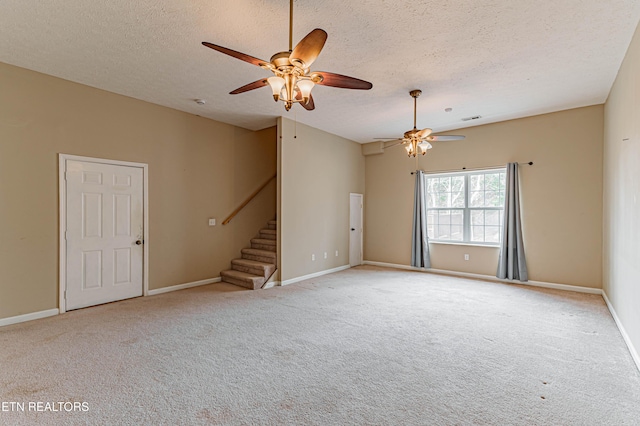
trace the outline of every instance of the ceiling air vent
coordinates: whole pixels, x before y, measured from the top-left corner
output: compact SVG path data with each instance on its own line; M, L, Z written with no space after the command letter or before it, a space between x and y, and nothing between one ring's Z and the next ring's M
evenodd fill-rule
M462 121L468 121L480 119L482 117L479 115L470 117L462 118Z

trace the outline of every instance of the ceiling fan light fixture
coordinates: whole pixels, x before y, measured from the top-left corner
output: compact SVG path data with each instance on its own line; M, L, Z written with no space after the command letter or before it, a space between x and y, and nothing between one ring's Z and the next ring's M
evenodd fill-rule
M295 82L296 84L296 76L292 74L288 73L283 75L285 82L283 89L280 96L285 104L285 110L289 111L295 101L296 92L297 88Z
M310 67L320 53L327 39L327 34L324 30L317 28L308 33L294 48L293 43L293 0L289 0L289 50L275 53L268 62L222 46L207 42L201 42L204 46L269 71L275 74L269 78L263 78L243 86L230 92L233 95L243 93L269 85L271 87L274 100L283 102L285 110L289 111L294 103L299 103L304 109L309 111L315 109L315 103L311 91L315 84L346 89L368 90L373 87L370 82L347 76L324 71L320 72L311 72Z
M310 97L311 91L315 85L315 83L310 79L302 79L297 82L297 87L299 90L303 99L303 102L306 103L308 102Z
M272 89L274 100L277 102L280 98L280 94L282 90L285 85L285 79L281 77L277 76L273 76L266 79Z
M432 145L429 143L425 141L423 141L418 144L419 148L420 147L422 155L425 155L427 151L427 150L432 148Z
M421 140L417 138L412 138L411 140L404 142L406 151L409 157L416 157L419 152L423 155L425 155L428 149L432 149L432 145L429 143Z
M404 145L409 157L416 157L419 150L423 156L426 154L427 150L432 149L432 144L429 142L440 141L449 141L465 139L465 136L453 135L432 135L432 129L428 128L418 130L416 125L417 119L417 96L418 98L423 91L417 89L409 92L410 96L414 99L413 118L413 129L406 131L401 139L396 139L391 142L397 142L391 145L383 146L383 149L401 144ZM380 140L385 138L376 138Z
M413 145L409 143L405 147L406 150L409 157L410 155L410 158L413 154Z

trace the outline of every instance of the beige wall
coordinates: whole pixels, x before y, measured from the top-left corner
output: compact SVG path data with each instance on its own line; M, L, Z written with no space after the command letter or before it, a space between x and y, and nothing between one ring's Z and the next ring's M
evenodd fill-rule
M636 350L640 352L640 27L636 32L605 106L604 183L604 249L603 258L604 264L603 287L620 320Z
M601 287L602 223L602 162L603 106L593 106L463 129L449 133L466 135L466 140L435 143L433 149L419 159L419 168L428 171L445 171L501 165L510 162L534 162L534 166L520 165L524 241L530 280L593 287ZM414 176L409 173L417 168L415 159L409 159L403 147L393 147L380 154L366 156L365 260L410 265ZM498 248L439 244L430 244L433 268L494 276L497 268ZM465 252L471 256L469 261L463 261Z
M284 281L349 264L349 196L351 192L364 194L364 158L359 144L305 125L281 117L279 121L279 136L278 149L280 200L278 212L281 244L280 251L280 279ZM316 261L311 260L312 253L316 255ZM324 259L323 253L327 252L328 258ZM335 256L336 249L340 255Z
M58 153L146 163L149 167L150 288L155 289L219 276L220 271L229 267L229 262L258 230L275 214L275 181L271 184L227 226L220 225L224 217L276 170L276 128L254 132L8 65L0 64L0 319L58 307ZM218 218L218 226L208 227L208 217Z

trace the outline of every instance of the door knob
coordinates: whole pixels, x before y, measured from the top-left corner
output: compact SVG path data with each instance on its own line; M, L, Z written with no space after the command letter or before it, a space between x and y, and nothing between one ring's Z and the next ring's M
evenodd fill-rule
M351 231L355 231L355 228L351 228Z
M142 245L143 243L143 241L142 240L138 240L134 243L137 245Z

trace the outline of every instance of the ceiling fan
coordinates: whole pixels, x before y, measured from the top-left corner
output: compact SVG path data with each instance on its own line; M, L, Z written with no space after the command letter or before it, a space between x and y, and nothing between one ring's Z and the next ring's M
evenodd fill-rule
M309 68L319 55L327 39L327 33L321 29L315 29L307 35L293 48L292 40L293 28L293 0L290 0L289 45L289 50L276 53L271 57L270 61L265 61L240 52L207 42L201 42L205 46L270 71L275 75L268 78L263 78L243 86L230 92L230 94L238 94L269 85L272 89L274 101L284 101L285 108L288 112L294 103L299 103L307 110L313 110L315 106L311 91L316 84L340 88L367 90L372 88L372 83L352 77L321 71L311 72Z
M405 132L403 138L394 139L392 138L375 138L384 140L393 139L388 142L397 142L384 147L384 149L402 144L405 145L409 157L415 157L417 153L419 147L423 156L427 150L433 148L430 142L439 141L448 141L465 139L465 136L451 135L432 135L432 129L428 128L417 130L416 122L417 98L421 95L422 91L417 89L409 92L409 93L414 99L414 126L412 130Z

